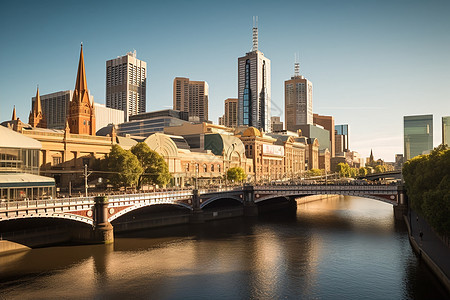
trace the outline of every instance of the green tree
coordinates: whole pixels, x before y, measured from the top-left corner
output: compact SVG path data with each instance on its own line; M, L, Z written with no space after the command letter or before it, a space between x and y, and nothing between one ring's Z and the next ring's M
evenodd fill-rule
M131 152L135 155L143 168L144 172L139 179L138 185L140 188L143 184L160 185L166 185L170 181L171 177L169 171L168 166L163 157L156 152L150 149L150 147L145 142L140 142L131 148Z
M428 155L421 155L409 160L405 163L402 171L409 200L411 207L425 217L429 223L440 233L450 233L450 149L445 146L441 145L436 148Z
M308 170L307 172L307 176L318 176L322 175L322 171L319 169L313 169L315 168Z
M358 171L359 176L366 176L367 174L367 169L364 167L360 167Z
M350 168L350 166L346 163L338 163L338 164L335 171L338 172L340 177L349 177L351 173Z
M375 173L381 173L385 172L385 167L382 165L376 165L374 169Z
M131 151L122 149L119 145L113 145L109 154L106 158L105 157L106 162L102 163L107 171L111 172L108 177L110 183L117 187L129 187L136 186L138 182L139 176L143 173L143 169L137 158Z
M229 169L228 169L226 174L227 180L236 182L240 182L245 180L247 176L245 173L244 169L240 167L234 167Z

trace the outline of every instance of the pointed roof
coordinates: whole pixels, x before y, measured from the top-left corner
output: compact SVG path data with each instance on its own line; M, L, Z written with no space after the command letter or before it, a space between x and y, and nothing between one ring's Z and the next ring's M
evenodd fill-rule
M12 119L10 120L17 120L16 112L15 105L14 106L13 110Z
M42 109L40 97L39 91L39 87L37 87L36 98L35 103L33 109L34 115L36 116L40 113L42 113Z
M83 45L81 43L81 47L80 54L79 63L76 81L75 90L80 91L82 91L87 90L87 86L85 70L84 61L83 49Z

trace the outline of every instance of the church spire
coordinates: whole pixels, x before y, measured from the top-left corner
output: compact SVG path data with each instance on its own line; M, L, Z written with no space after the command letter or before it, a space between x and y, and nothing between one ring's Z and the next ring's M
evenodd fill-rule
M17 120L16 112L15 105L14 105L12 117L13 122L15 120Z
M81 42L81 46L80 55L78 69L76 82L75 89L81 92L87 90L86 76L85 71L84 60L83 49L83 45Z
M30 113L29 120L29 124L33 127L47 128L47 124L42 109L41 101L39 91L39 87L37 87L37 90L34 104L31 112Z

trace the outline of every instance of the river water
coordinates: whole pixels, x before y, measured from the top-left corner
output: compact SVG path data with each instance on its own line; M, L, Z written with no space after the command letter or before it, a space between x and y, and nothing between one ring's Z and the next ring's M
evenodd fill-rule
M273 216L255 219L239 218L210 222L200 225L178 226L127 233L116 237L113 245L78 246L42 248L8 256L0 257L0 299L92 299L334 299L444 299L449 297L432 274L413 252L409 243L405 226L395 223L391 205L373 200L355 197L336 197L318 201L299 204L296 215Z

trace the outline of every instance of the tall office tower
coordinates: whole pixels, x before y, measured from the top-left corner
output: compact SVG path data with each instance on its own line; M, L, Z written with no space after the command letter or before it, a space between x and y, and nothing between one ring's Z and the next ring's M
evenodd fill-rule
M258 39L257 18L253 28L253 47L251 52L247 52L245 56L238 58L238 97L239 101L238 126L252 126L267 132L271 132L271 122L270 118L271 112L271 62L262 52L258 50Z
M416 116L404 116L404 156L406 160L408 160L416 156L429 153L433 148L433 115L418 115Z
M132 52L129 52L124 56L109 60L106 63L106 106L124 111L124 117L125 121L128 121L128 117L136 114L146 112L146 89L147 67L147 63L136 58L136 51Z
M335 154L344 152L349 150L349 133L348 124L343 124L341 125L336 125L334 126L335 132Z
M43 112L46 117L47 123L47 128L52 129L64 129L66 121L70 100L72 99L73 92L72 90L68 90L42 95L40 95L40 100ZM36 100L36 97L32 98L33 106ZM93 98L90 94L90 101L93 102Z
M32 127L47 128L47 125L45 116L42 110L41 102L39 92L39 88L37 88L36 96L36 100L32 105L32 109L30 112L29 119L29 123Z
M285 81L285 115L286 129L292 131L296 131L300 125L313 125L313 110L312 106L313 96L313 86L310 81L300 74L300 67L298 61L294 65L294 76L289 80Z
M225 100L225 108L224 119L223 121L225 126L233 128L237 128L238 110L238 99L233 98L229 98Z
M175 77L173 84L173 109L188 113L189 119L190 121L199 122L204 122L208 121L208 107L209 87L206 81L190 81L189 78Z
M331 157L335 157L335 130L334 117L332 116L326 116L315 114L313 114L313 120L314 124L320 125L324 127L325 129L329 131L330 139L330 145L331 149L329 149L331 156Z
M446 144L446 145L450 146L450 116L445 116L443 117L442 118L442 144Z
M67 122L70 133L79 134L96 135L95 124L95 113L94 104L90 102L89 92L87 88L87 84L85 70L83 51L83 47L81 44L80 56L75 88L73 92L72 100L70 101Z

